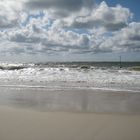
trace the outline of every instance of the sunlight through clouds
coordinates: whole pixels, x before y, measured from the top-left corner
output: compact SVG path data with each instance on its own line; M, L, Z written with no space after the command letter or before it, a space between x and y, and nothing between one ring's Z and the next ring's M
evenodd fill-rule
M0 51L2 54L6 43L6 47L11 49L6 49L5 53L18 54L41 53L50 53L54 54L63 52L71 54L90 53L96 53L119 52L131 52L140 51L140 22L133 22L133 13L129 10L131 9L118 5L111 7L104 1L98 4L93 0L53 0L16 0L0 0L0 38L1 36L0 45Z

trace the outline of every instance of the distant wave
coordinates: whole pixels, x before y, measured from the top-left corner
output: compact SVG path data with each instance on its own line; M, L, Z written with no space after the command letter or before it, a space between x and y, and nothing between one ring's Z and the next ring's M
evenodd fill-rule
M14 63L0 63L0 70L11 70L9 71L15 70L19 70L31 67L34 67L36 65L34 64L30 64L16 63L18 64Z
M3 66L0 66L0 69L3 70L20 70L26 68L28 67L22 66L5 66L7 67Z
M38 64L33 63L29 64L27 63L28 64L20 63L0 63L0 70L19 70L27 68L38 68L42 69L49 68L57 68L61 70L67 69L82 70L97 70L95 69L104 70L110 70L108 71L120 70L119 62L60 62L52 63L54 62L49 62L47 63L36 63ZM122 62L122 66L121 70L138 71L140 71L140 62Z

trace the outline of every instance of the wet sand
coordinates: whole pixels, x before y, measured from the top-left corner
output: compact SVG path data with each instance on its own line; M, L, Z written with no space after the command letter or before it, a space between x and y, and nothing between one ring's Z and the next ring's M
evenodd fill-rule
M92 90L84 90L50 91L39 89L27 89L1 88L0 93L0 140L140 140L140 134L139 132L140 128L140 94L131 92L120 92Z

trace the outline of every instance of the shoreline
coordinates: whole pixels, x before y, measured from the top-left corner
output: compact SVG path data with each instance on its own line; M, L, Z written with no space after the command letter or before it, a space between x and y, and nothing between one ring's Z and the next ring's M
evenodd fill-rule
M59 111L60 112L69 112L90 113L114 113L119 114L117 113L124 114L140 114L140 93L136 92L120 91L114 91L92 90L91 89L85 90L76 89L66 90L45 90L38 88L12 88L0 87L0 105L3 105L12 107L27 108L45 112L51 112L49 111L55 112Z
M35 89L50 91L59 91L57 90L65 91L72 90L70 89L77 90L87 90L100 91L105 92L103 91L112 92L110 91L115 92L130 92L139 93L140 91L135 89L134 90L132 89L127 89L111 88L103 87L105 88L90 87L67 87L63 88L65 87L62 88L61 86L59 87L55 87L55 89L52 88L55 86L50 87L43 85L35 85L37 84L33 85L27 85L23 84L25 85L20 84L22 85L17 85L13 84L12 86L12 84L8 85L1 85L0 83L0 88L13 88L28 89L32 89L30 90Z

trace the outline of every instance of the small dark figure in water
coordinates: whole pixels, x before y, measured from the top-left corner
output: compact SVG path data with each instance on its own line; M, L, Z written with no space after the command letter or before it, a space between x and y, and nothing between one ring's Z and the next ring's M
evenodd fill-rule
M120 55L120 68L122 68L121 57Z

